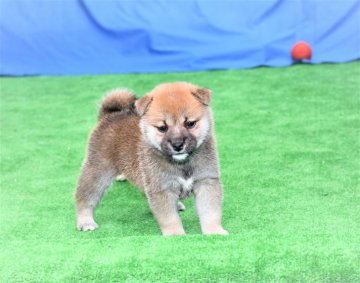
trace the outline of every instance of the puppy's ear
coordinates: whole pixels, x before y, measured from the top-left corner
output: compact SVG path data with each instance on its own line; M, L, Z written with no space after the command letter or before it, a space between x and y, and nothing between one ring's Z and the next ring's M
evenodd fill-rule
M135 106L137 113L141 116L143 116L146 112L149 106L152 101L152 98L146 95L146 96L143 97L135 101Z
M195 96L196 99L204 105L207 106L209 105L211 98L211 90L206 88L197 88L196 90L192 92L192 95Z

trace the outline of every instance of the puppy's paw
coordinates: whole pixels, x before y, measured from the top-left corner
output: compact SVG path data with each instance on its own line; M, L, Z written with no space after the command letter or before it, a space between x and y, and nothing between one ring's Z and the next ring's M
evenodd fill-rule
M206 235L229 235L228 231L227 231L221 227L210 227L208 228L203 230L203 234Z
M181 235L185 235L185 232L183 228L181 227L166 227L168 228L163 228L162 231L162 235L165 236L170 236Z
M118 180L119 182L122 181L126 181L126 176L123 174L118 175L116 178L115 178L117 182Z
M213 234L224 235L229 235L229 232L226 230L222 228L218 230Z
M98 227L98 225L94 220L90 219L79 219L77 222L77 229L80 231L92 231L97 229Z
M186 207L185 206L182 202L179 201L177 204L178 211L185 211Z

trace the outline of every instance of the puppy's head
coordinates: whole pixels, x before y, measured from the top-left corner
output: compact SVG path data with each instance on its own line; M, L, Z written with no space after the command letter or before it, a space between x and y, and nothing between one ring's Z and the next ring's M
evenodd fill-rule
M210 90L198 87L189 83L181 82L162 84L158 86L144 97L136 101L135 106L141 118L140 123L140 127L143 135L148 144L156 149L169 158L176 161L184 161L199 147L211 132L212 122L211 111L208 106L210 100L211 94Z

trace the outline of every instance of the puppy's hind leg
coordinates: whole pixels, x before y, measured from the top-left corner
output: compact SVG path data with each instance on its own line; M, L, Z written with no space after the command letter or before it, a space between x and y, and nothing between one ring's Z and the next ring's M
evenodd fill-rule
M177 206L178 211L185 211L186 208L184 204L180 201L178 201Z
M77 226L78 230L89 231L94 230L98 228L98 226L94 220L93 216L94 210L104 193L114 179L116 174L111 170L107 170L99 165L95 166L89 163L90 162L85 162L79 180L78 185L75 196L76 198L77 222Z

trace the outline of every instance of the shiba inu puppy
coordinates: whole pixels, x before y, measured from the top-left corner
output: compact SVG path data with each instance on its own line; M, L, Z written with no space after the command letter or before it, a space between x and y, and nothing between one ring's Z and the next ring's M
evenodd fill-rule
M179 215L179 210L185 210L184 206L179 200L194 194L201 227L203 234L227 234L221 223L222 188L219 179L219 168L213 133L213 120L210 105L211 91L185 82L163 83L138 100L131 91L124 89L113 90L104 99L100 107L98 124L91 136L89 141L87 155L84 161L76 192L77 226L79 230L92 230L99 228L93 217L94 210L108 186L116 179L126 179L139 188L145 193L150 207L159 225L163 235L178 235L185 234Z

